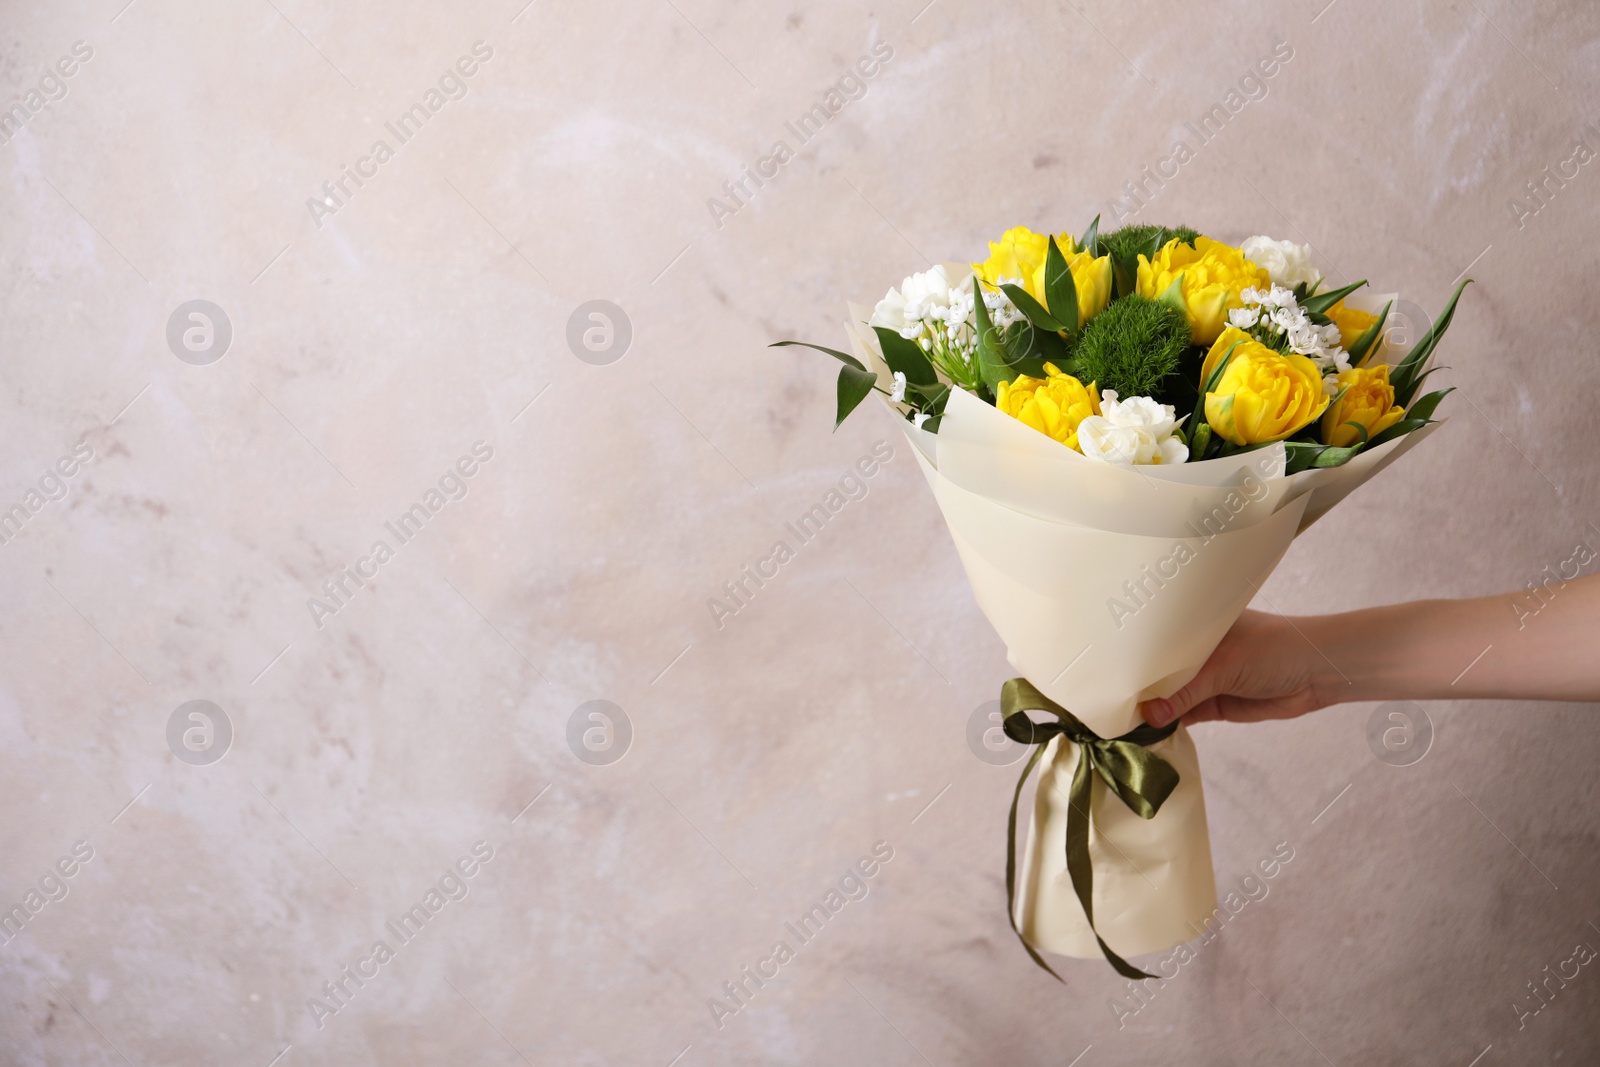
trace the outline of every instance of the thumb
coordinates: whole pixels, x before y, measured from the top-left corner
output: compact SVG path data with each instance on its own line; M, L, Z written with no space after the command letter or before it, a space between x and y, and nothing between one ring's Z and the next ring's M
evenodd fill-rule
M1141 712L1152 727L1162 727L1217 694L1216 673L1208 662L1191 681L1167 698L1148 701L1141 705Z

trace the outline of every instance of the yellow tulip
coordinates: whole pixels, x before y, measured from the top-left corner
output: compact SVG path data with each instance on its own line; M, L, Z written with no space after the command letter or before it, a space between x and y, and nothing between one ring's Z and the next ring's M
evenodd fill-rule
M1377 322L1377 316L1361 310L1347 307L1342 299L1325 312L1328 317L1339 329L1341 338L1340 345L1347 350L1358 340ZM1369 358L1377 349L1376 340L1368 352Z
M1065 314L1049 308L1045 293L1045 265L1048 248L1048 235L1035 233L1025 227L1015 227L1005 232L999 242L989 242L990 256L985 262L971 264L981 280L997 287L1001 278L1021 279L1021 288L1053 314ZM1079 328L1110 303L1112 287L1112 267L1109 255L1094 257L1078 249L1070 233L1056 234L1056 243L1067 263L1077 294Z
M1202 367L1202 384L1222 358L1228 355L1228 363L1205 401L1205 417L1217 435L1238 446L1269 443L1285 439L1322 415L1330 401L1323 389L1322 373L1311 359L1295 353L1282 353L1266 346L1235 327L1228 327L1218 336Z
M1153 261L1140 254L1136 290L1149 299L1157 298L1181 275L1183 279L1181 290L1190 324L1192 343L1199 345L1211 344L1227 326L1228 311L1243 306L1239 293L1246 288L1269 289L1271 284L1268 273L1246 258L1238 248L1200 236L1192 246L1183 244L1175 238L1160 249Z
M1368 439L1376 436L1403 418L1404 409L1394 404L1394 390L1389 381L1389 366L1383 363L1371 368L1355 368L1337 373L1336 380L1346 390L1337 402L1331 404L1321 420L1322 439L1325 444L1347 447L1362 439L1358 430L1344 423L1355 422L1365 428Z
M1077 434L1079 424L1087 417L1101 414L1099 394L1095 384L1091 383L1086 387L1074 377L1064 374L1052 362L1044 365L1047 377L1042 379L1020 374L1013 382L1002 382L997 389L996 408L1074 450L1081 451Z

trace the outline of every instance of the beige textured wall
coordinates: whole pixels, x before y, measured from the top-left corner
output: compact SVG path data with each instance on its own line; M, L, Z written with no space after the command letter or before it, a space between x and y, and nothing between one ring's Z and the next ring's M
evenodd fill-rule
M887 415L871 408L830 434L833 373L820 356L762 347L779 336L838 343L845 299L872 299L927 258L968 258L1008 224L1078 228L1186 137L1194 154L1137 217L1310 241L1336 278L1366 277L1432 311L1469 267L1474 278L1446 346L1449 425L1302 538L1261 597L1296 613L1517 588L1600 538L1594 453L1596 165L1585 165L1519 220L1507 203L1595 129L1600 13L1585 3L1000 4L953 0L775 5L703 0L424 4L120 0L42 5L6 4L0 102L22 99L27 123L3 145L0 504L14 505L79 443L92 458L0 548L0 905L21 902L60 862L74 873L0 950L0 1061L21 1064L1131 1064L1583 1064L1600 1044L1600 976L1589 966L1518 1029L1528 982L1599 939L1595 708L1501 702L1427 705L1436 737L1420 763L1387 766L1367 746L1368 704L1281 725L1199 729L1219 884L1225 893L1283 842L1294 854L1275 880L1138 1011L1106 966L1069 960L1065 990L1031 967L1004 922L1002 825L1014 773L969 751L967 723L1009 674L919 474ZM878 841L893 856L812 942L720 1028L706 1005ZM706 603L882 440L894 450L854 500L719 629ZM623 307L633 335L620 361L591 366L568 349L568 318L590 299ZM223 308L233 336L220 360L195 366L168 347L168 317L195 298ZM220 706L234 734L224 759L200 766L176 758L167 724L192 699ZM609 766L576 759L568 724L591 699L624 709L632 746ZM478 40L493 53L407 144L384 130ZM786 129L878 43L893 55L808 144ZM481 440L493 454L406 544L385 530ZM478 844L492 855L408 944L386 928ZM383 538L395 553L320 629L306 599ZM1278 44L1292 53L1206 144L1187 129ZM394 153L322 218L306 202L382 137ZM707 204L782 139L795 154L733 214ZM306 1002L348 965L377 972L320 1020ZM26 96L80 40L93 52L39 111Z

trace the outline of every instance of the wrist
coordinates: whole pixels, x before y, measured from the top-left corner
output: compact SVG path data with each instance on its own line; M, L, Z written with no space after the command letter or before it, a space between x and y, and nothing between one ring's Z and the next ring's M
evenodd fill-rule
M1425 604L1407 603L1295 620L1312 647L1312 691L1322 706L1340 703L1420 697L1416 690L1414 641L1419 633L1425 632Z

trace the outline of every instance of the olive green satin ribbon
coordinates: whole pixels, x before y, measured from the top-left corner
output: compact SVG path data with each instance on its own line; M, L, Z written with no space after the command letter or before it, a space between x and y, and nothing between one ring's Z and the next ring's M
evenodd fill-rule
M1101 738L1060 705L1051 700L1024 678L1013 678L1003 685L1001 703L1004 733L1018 743L1035 746L1018 781L1009 813L1006 879L1009 917L1014 931L1034 962L1058 979L1062 980L1021 935L1015 912L1016 829L1018 802L1024 785L1051 739L1060 736L1079 747L1079 755L1070 789L1066 842L1066 866L1087 920L1105 957L1121 975L1131 979L1154 977L1129 964L1106 945L1094 927L1093 913L1092 864L1089 846L1092 788L1091 767L1128 808L1144 819L1153 818L1180 780L1173 766L1147 748L1167 738L1178 728L1175 722L1159 729L1144 724L1114 739ZM1034 710L1047 711L1057 717L1057 722L1035 722L1025 712Z

